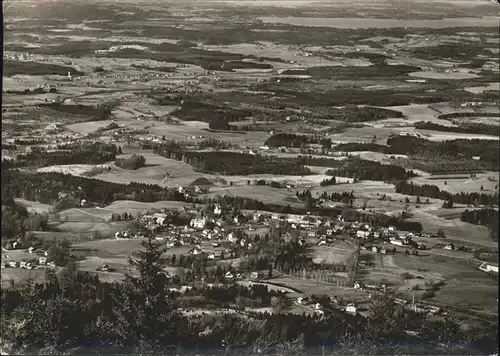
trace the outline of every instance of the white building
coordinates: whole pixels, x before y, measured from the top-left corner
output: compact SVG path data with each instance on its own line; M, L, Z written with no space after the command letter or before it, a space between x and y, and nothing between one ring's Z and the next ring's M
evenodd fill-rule
M355 315L357 313L357 309L354 304L351 303L347 305L345 310L346 312L347 313Z
M481 270L487 272L487 273L492 272L498 273L499 272L498 265L496 264L489 263L483 262L479 268Z
M206 218L195 218L190 221L190 226L197 229L204 229L207 223L207 222Z

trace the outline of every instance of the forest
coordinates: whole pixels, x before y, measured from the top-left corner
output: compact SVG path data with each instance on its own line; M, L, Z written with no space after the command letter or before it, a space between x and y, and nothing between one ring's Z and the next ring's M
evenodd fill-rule
M401 167L393 165L389 165L383 164L373 161L364 160L356 157L349 157L348 159L341 161L339 167L334 169L329 170L325 173L329 175L354 178L354 181L367 180L374 180L388 182L400 180L404 180L417 176L413 171L408 171Z
M172 159L181 160L186 163L192 165L195 170L204 173L217 173L225 175L240 175L263 174L288 175L308 175L312 173L299 158L280 158L272 156L265 156L231 152L197 152L193 151L183 152L169 151L160 146L155 146L153 151L162 156Z
M393 135L387 139L387 144L390 148L389 153L394 154L402 154L410 156L419 156L426 159L432 165L433 160L445 159L449 161L451 166L455 158L467 158L473 161L473 157L479 157L479 163L483 163L486 168L496 171L499 171L499 166L500 154L498 150L498 142L494 140L468 139L459 139L442 141L436 142L413 136Z
M461 192L461 193L452 194L446 191L441 191L438 186L426 184L419 185L412 182L400 181L396 183L395 188L396 193L408 195L425 197L445 200L446 201L452 201L459 204L464 204L468 206L478 205L489 206L498 206L498 192L496 192L492 195L474 192L468 193Z
M265 141L265 145L275 148L279 147L296 148L301 148L305 145L314 144L320 144L326 148L331 148L331 140L316 136L310 135L300 135L289 133L278 133L271 136Z
M30 153L19 154L16 160L12 165L17 167L36 166L66 165L73 164L99 164L115 160L116 156L119 152L119 148L113 144L106 144L99 142L94 143L85 143L78 146L70 145L65 147L60 145L56 151L47 151L44 149L36 146L31 148Z
M209 123L209 129L225 130L229 130L229 122L234 121L240 121L251 115L250 111L235 109L228 107L222 107L204 103L192 98L182 100L181 108L171 113L171 115L176 117L183 121L201 121Z
M467 123L461 124L457 127L453 126L446 126L431 122L432 121L423 122L425 121L420 121L415 123L415 129L430 130L448 132L462 133L469 134L480 134L496 136L500 136L500 130L499 126L490 125L482 123Z
M151 202L163 200L186 201L185 195L174 189L168 189L157 186L138 183L122 184L107 182L101 180L84 178L68 174L64 174L52 172L47 172L32 174L10 169L11 170L2 170L1 174L2 178L2 199L17 198L23 198L27 200L40 202L46 204L55 204L68 199L74 199L78 204L82 198L94 203L107 205L116 200L133 200L147 202Z
M42 231L48 229L48 216L45 214L29 214L25 207L15 203L12 199L3 198L2 206L1 227L3 241L9 239L23 237L26 231L30 230L33 231Z
M387 146L374 143L365 143L351 142L349 143L345 143L337 145L333 148L337 151L347 152L366 151L376 152L383 153L390 153L390 148Z
M129 170L135 170L139 168L143 167L146 165L146 161L143 155L136 155L135 153L130 156L125 158L120 158L116 159L115 164L118 167Z

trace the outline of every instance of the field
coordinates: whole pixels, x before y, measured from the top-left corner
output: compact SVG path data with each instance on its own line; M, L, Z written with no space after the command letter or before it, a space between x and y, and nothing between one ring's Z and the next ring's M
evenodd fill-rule
M473 192L491 194L495 192L498 184L499 176L498 172L486 172L482 174L477 174L476 178L471 178L465 174L457 174L437 175L417 177L412 179L413 182L420 185L429 184L438 186L440 190L444 190L454 194L462 192L467 193Z
M313 262L318 264L323 262L329 264L345 264L350 257L354 251L352 244L345 242L341 241L337 241L333 246L316 246L312 247L310 254L313 258Z
M30 213L35 212L40 214L43 213L48 213L52 211L52 206L51 206L47 204L43 204L39 202L29 201L21 198L17 198L16 200L15 198L16 204L17 203L25 207Z

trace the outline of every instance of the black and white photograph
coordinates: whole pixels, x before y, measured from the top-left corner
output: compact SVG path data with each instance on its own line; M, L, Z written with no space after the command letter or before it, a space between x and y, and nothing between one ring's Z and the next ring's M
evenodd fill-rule
M498 355L498 274L500 127L500 4L493 0L3 0L1 222L1 355L315 356L426 355Z

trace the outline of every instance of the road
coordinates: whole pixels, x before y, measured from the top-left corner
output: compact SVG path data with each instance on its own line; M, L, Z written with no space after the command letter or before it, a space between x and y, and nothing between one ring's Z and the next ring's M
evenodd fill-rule
M87 212L80 209L75 208L74 211L76 211L89 216L98 218L102 220L107 221L106 219L101 216L100 216L93 214Z

